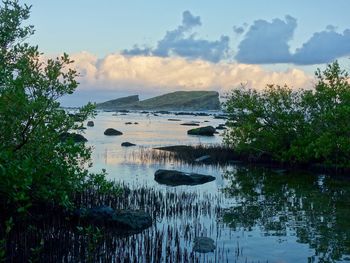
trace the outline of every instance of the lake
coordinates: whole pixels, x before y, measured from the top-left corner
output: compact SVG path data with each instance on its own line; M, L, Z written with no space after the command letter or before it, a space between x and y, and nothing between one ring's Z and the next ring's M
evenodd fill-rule
M106 112L99 112L95 120L95 127L87 127L84 134L93 150L91 171L100 171L105 168L108 173L108 178L127 185L132 192L124 195L128 208L145 210L154 216L154 225L141 233L127 237L112 237L113 245L104 244L101 261L134 262L315 262L350 262L350 181L340 178L336 179L324 174L313 174L303 171L284 172L260 167L251 167L240 165L219 166L215 165L192 165L172 159L156 158L151 148L162 146L177 145L217 144L222 142L222 131L212 137L193 136L187 135L187 130L193 127L179 125L184 122L198 121L201 126L208 125L216 126L226 121L211 116L184 116L169 114L154 115L137 112L125 114ZM154 179L154 174L157 169L170 169L214 175L216 180L202 185L172 187L158 184ZM212 253L202 254L193 252L193 239L199 236L211 237L215 242L216 250ZM124 133L120 136L105 136L103 133L106 128L114 128ZM121 143L127 141L138 145L131 147L121 147ZM168 121L175 118L181 121Z

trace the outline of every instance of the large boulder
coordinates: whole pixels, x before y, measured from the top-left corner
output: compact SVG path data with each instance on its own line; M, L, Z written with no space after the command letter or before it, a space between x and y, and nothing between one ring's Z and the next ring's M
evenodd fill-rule
M60 139L63 143L64 142L71 139L72 140L76 143L80 143L89 141L83 136L83 135L75 133L74 133L65 132L60 134Z
M104 131L104 135L111 136L115 136L122 135L123 133L119 131L112 128L109 128Z
M196 252L203 253L214 252L214 251L216 248L214 240L208 237L196 237L194 240L194 245L193 250Z
M215 177L208 175L192 173L188 173L175 170L168 170L160 169L155 172L155 179L158 183L172 186L185 185L195 185L202 184L215 180Z
M152 220L151 216L147 213L143 211L139 210L121 210L117 211L108 206L101 206L85 209L87 208L79 209L75 210L73 214L75 218L80 220L89 224L102 225L107 225L112 227L121 232L130 233L136 233L141 231L151 226L152 224Z
M216 131L214 127L210 126L204 126L206 127L201 127L189 130L188 130L187 134L192 135L210 136L213 136Z

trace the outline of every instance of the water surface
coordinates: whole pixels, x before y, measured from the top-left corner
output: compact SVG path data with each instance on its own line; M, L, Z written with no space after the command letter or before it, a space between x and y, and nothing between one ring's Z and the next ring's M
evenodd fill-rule
M113 115L109 112L100 112L94 121L96 125L85 130L85 135L94 149L92 171L107 170L109 178L127 184L133 189L144 188L158 193L153 205L138 207L138 203L134 202L134 208L141 208L156 216L155 226L141 233L119 241L119 251L115 255L123 262L133 258L151 262L159 261L170 262L186 261L191 262L350 262L350 185L348 180L335 179L327 175L302 172L291 172L282 174L269 169L240 166L191 165L172 160L153 159L146 154L154 147L185 144L216 144L222 141L222 131L213 137L190 136L185 132L192 127L179 125L183 122L198 121L201 126L209 125L216 126L226 121L207 116L187 116L163 115L155 116L151 114L133 113ZM198 186L184 186L172 187L161 185L154 181L154 172L161 168L208 174L215 176L215 181ZM195 236L208 236L215 240L217 248L214 253L200 254L192 252L193 240ZM104 136L103 131L107 128L114 128L123 132L122 136ZM120 146L125 140L138 145L126 148ZM181 119L181 121L168 121L169 118ZM129 125L124 123L133 122ZM157 202L162 205L156 206Z

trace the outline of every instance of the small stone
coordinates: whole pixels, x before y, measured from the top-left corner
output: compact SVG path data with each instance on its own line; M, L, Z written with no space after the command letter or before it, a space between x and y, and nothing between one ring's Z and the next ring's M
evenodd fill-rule
M214 251L216 248L217 247L213 244L215 243L214 240L208 237L196 237L194 240L194 245L193 249L195 252L204 253L214 252Z

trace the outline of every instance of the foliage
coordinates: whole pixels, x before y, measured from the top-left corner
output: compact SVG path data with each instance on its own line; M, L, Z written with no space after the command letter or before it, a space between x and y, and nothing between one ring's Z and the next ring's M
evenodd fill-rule
M62 140L61 134L73 131L78 131L86 119L94 115L94 106L89 104L81 108L77 115L71 115L61 108L58 99L74 92L78 84L75 79L79 73L69 67L73 62L66 53L55 59L44 60L37 46L32 46L25 42L28 37L34 33L33 26L21 26L29 17L31 7L21 5L15 0L6 0L2 2L0 13L0 206L7 208L8 213L11 209L21 213L26 211L35 202L41 202L61 205L65 207L72 207L72 195L85 189L89 186L104 189L115 187L104 179L104 173L96 175L89 173L87 169L90 159L91 149L83 143L75 143L72 139ZM92 186L92 182L99 184Z
M350 85L348 81L348 73L340 69L338 62L329 65L322 73L319 69L316 73L317 82L313 90L294 90L286 86L269 85L261 92L243 87L233 90L224 106L229 114L228 129L225 135L225 143L241 154L246 154L254 158L261 158L262 155L267 156L271 159L277 161L296 163L305 163L316 162L349 168L350 146Z

